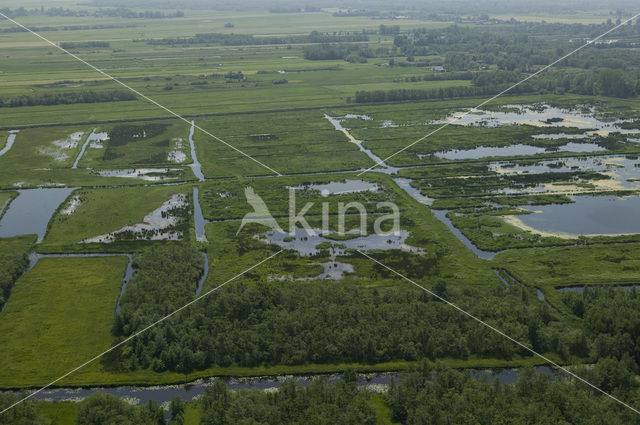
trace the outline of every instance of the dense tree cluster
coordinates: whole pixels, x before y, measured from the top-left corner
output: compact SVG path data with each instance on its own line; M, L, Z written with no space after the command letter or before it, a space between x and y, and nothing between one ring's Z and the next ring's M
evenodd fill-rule
M111 102L135 100L138 97L133 93L126 90L103 90L99 91L83 90L84 91L60 92L58 93L54 92L42 93L30 95L23 95L12 97L0 97L0 107L18 107L27 106L50 105Z
M571 381L560 375L553 377L527 369L522 370L515 384L503 384L496 380L472 378L468 373L445 369L433 371L427 369L407 375L400 383L392 383L385 398L392 411L392 419L397 422L410 425L425 425L458 424L465 425L510 423L515 424L639 424L640 420L636 413L619 405L576 380ZM609 381L616 383L605 388L628 402L630 397L634 397L632 376L625 366L616 361L600 362L591 370L582 369L577 372L594 384Z
M551 93L558 94L571 93L587 95L598 95L623 98L632 97L640 93L640 72L606 68L582 71L560 71L543 75L527 81L510 89L509 94L533 93L546 94ZM447 99L459 97L466 97L490 95L496 94L510 87L515 83L524 79L528 74L511 71L486 71L474 73L472 86L455 86L430 89L401 89L366 91L357 91L354 98L356 103L389 102L434 99ZM454 79L457 74L465 77L465 73L456 72L449 78L444 77L450 73L428 74L442 77L433 77L441 80ZM432 77L426 77L429 81Z
M274 393L251 390L233 392L228 390L223 382L218 381L210 387L201 399L202 418L201 425L222 425L245 424L275 425L288 424L322 424L373 425L377 422L374 407L369 402L370 396L367 392L357 391L354 379L331 384L325 377L313 381L308 387L292 382L286 382Z
M486 27L466 27L454 25L445 28L435 29L419 28L397 35L394 40L394 44L399 54L406 56L440 55L445 57L445 63L448 70L477 70L494 66L500 70L518 70L528 72L550 63L589 40L611 28L609 25L523 23L514 22L510 25ZM638 65L640 61L640 55L634 50L627 50L627 55L620 55L621 48L636 45L640 36L640 25L627 25L617 30L617 42L594 44L597 49L587 49L580 54L569 57L564 64L574 68L613 67L617 68Z
M484 87L466 86L452 86L432 89L398 89L386 90L364 91L365 90L356 91L354 99L356 103L388 102L409 101L433 99L447 99L461 97L467 97L493 94L492 90Z
M621 360L629 356L635 363L640 364L640 294L635 290L625 290L610 288L587 288L581 293L564 293L562 297L563 302L568 305L573 314L583 319L584 331L588 338L593 341L592 355L593 361L608 357L612 357Z
M127 368L151 368L158 371L170 370L188 372L214 366L256 366L260 365L351 362L372 363L400 360L436 359L445 357L465 359L472 356L507 359L528 353L423 292L402 286L371 288L318 281L311 285L292 282L234 283L195 304L181 314L180 320L156 327L132 341L120 354L120 363ZM174 249L153 249L136 259L138 270L121 301L122 308L114 328L116 335L127 336L192 299L202 260L199 253L188 247ZM434 288L487 320L495 320L514 337L544 352L555 351L567 356L583 353L585 342L574 333L560 330L543 304L526 302L528 295L524 289L515 288L481 297L475 290L467 289L463 292L447 288L443 281ZM382 260L417 275L429 274L431 270L418 263L407 263L402 253L393 253ZM386 271L372 268L370 277L375 280L383 279Z
M129 284L120 302L121 310L116 318L113 330L115 334L126 336L185 304L193 298L196 290L196 286L203 269L203 256L190 245L185 244L178 246L162 246L151 248L143 254L135 256L133 266L137 270L133 279Z
M256 37L250 34L201 33L191 37L170 38L141 40L153 45L174 45L207 44L217 44L230 46L251 45L271 45L288 44L311 43L336 43L351 42L368 41L368 35L358 32L348 33L321 33L317 31L313 31L307 35L296 35L278 36Z
M40 413L37 403L31 400L28 400L17 405L8 411L0 415L0 425L47 425L48 422ZM0 411L12 405L19 399L18 396L12 393L6 393L0 392Z
M0 9L0 12L12 18L33 15L55 16L76 17L109 17L132 18L152 19L184 17L184 13L180 10L173 13L167 13L159 11L152 11L148 10L138 12L125 7L109 8L100 8L92 11L84 9L73 9L58 7L44 8L44 6L40 8L28 9L21 7L15 9L5 8Z
M84 41L82 42L61 42L60 47L64 49L91 48L110 48L110 42L100 41Z
M76 424L79 425L103 425L107 424L128 425L162 425L166 424L163 410L156 402L151 401L142 407L136 407L117 397L104 393L98 393L89 397L82 402L78 410Z
M303 49L304 58L310 60L346 60L350 62L366 62L367 58L375 57L375 53L371 49L366 46L355 44L322 44L318 45L308 46Z
M75 25L53 26L31 26L28 28L35 32L62 31L77 31L81 30L104 29L129 28L136 26L133 24L96 24L94 25ZM0 33L28 32L27 30L21 27L15 26L0 29Z

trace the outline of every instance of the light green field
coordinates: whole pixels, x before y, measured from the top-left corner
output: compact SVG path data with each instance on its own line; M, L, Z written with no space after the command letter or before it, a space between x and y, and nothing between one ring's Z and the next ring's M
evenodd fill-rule
M82 202L75 212L70 215L64 215L57 211L49 225L48 231L39 249L43 251L52 251L57 252L61 250L83 251L113 249L118 250L123 248L118 243L110 244L77 244L82 240L92 237L112 232L125 226L143 222L145 216L162 205L165 201L169 200L172 194L179 193L191 194L191 188L184 186L154 186L150 187L117 188L113 189L83 189L76 191L72 194L81 198Z
M18 280L4 310L0 315L0 333L3 337L3 343L0 347L0 360L3 366L0 376L0 385L7 387L21 387L31 385L40 385L54 379L81 364L112 345L111 325L127 261L123 256L103 258L63 259L41 259L31 271ZM100 363L92 363L78 373L77 378L100 369Z
M407 89L434 89L446 87L465 86L471 85L471 82L467 80L447 80L443 81L428 81L412 82L408 83L404 82L366 83L360 84L338 85L327 85L326 87L330 89L335 90L346 96L353 96L354 92L360 90L384 90Z
M561 287L582 284L588 285L601 284L605 285L638 283L638 273L640 269L640 259L637 255L638 244L607 244L603 245L513 250L507 251L495 257L495 261L503 265L525 284L536 286Z
M254 158L281 173L348 170L363 168L370 164L371 160L364 154L340 132L336 131L319 110L283 113L260 113L198 120L197 124L206 129L211 129L224 140ZM197 131L195 137L198 157L203 164L203 171L206 177L215 177L227 175L268 175L273 173L218 142L210 140L209 136ZM259 134L269 134L262 139Z

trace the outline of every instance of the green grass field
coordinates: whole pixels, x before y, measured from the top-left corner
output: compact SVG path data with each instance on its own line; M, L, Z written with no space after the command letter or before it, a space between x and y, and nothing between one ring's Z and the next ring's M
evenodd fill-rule
M0 348L0 358L4 366L0 376L2 387L21 387L43 384L58 377L111 346L113 340L110 329L127 261L123 256L106 258L60 259L43 259L16 283L8 303L0 316L0 329L4 342ZM96 372L101 366L96 362L89 365L77 374L76 378Z

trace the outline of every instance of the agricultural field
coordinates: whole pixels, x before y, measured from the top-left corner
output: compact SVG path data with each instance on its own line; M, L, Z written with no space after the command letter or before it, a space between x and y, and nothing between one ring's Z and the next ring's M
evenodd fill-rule
M640 423L640 296L640 19L627 0L610 5L490 2L384 4L373 0L344 5L329 1L303 6L292 0L223 2L134 0L25 2L0 4L0 373L0 423L77 424L343 423L347 424L490 423Z

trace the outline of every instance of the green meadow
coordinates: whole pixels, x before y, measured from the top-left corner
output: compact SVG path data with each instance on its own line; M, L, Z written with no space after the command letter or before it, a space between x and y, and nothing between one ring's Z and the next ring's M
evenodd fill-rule
M0 357L4 366L0 379L3 387L22 387L34 385L42 385L47 381L52 380L90 359L111 346L113 339L110 334L111 325L127 261L123 256L103 258L85 258L41 259L34 268L18 280L12 291L10 299L0 315L0 327L4 342L0 350ZM85 368L78 376L94 373L100 368L100 363L94 362Z

